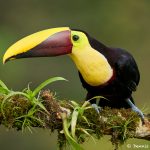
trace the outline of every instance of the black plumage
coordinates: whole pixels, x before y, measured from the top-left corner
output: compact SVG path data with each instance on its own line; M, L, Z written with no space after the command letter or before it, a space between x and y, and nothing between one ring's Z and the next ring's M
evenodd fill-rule
M113 75L111 79L106 83L102 85L98 86L92 86L87 83L86 82L83 78L80 72L79 71L79 76L83 86L88 91L87 95L86 100L90 99L95 96L102 96L106 98L105 100L101 98L99 104L101 107L108 106L114 108L130 108L129 104L125 101L128 97L134 103L132 96L132 92L135 91L140 79L140 74L136 63L133 57L130 53L123 49L117 48L111 48L106 46L95 39L91 37L86 33L85 33L87 36L90 44L94 49L98 51L105 56L111 66L113 70ZM95 103L96 100L92 100L91 104L92 103Z

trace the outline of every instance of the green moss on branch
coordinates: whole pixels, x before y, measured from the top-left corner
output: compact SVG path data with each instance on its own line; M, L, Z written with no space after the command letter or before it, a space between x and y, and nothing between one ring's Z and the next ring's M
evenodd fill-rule
M150 124L148 119L147 122L144 126L141 125L140 120L136 113L133 112L129 109L111 109L107 107L103 109L100 113L100 115L96 113L94 109L90 107L90 103L84 104L77 104L79 103L63 100L56 100L54 94L48 90L44 90L40 95L38 99L44 107L44 109L37 104L31 101L26 97L22 95L17 94L12 96L7 99L5 94L1 94L0 99L0 104L1 108L0 113L0 123L8 128L15 128L18 130L23 130L27 127L30 131L32 126L33 127L46 128L52 131L53 133L54 129L58 131L58 143L60 148L65 145L70 140L69 144L74 144L74 147L76 147L78 143L81 144L90 136L99 139L104 135L111 135L111 141L113 145L117 148L119 144L123 144L128 138L136 137L134 138L144 138L150 141ZM65 130L63 123L62 114L66 114L65 120L71 125ZM144 127L148 130L142 131L148 134L143 136L140 133L140 128ZM72 118L74 113L78 115L74 115L76 122ZM71 129L73 124L75 129ZM148 133L149 128L149 135Z

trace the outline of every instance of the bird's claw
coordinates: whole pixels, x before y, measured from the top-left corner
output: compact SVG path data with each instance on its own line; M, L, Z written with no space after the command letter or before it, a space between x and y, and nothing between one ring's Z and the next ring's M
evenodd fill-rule
M92 106L96 111L98 114L100 113L101 109L101 107L96 104L92 104Z
M141 110L132 103L130 99L126 99L127 103L130 105L131 109L139 115L143 124L145 123L144 118L145 118L144 115Z
M143 113L142 112L138 107L134 106L135 107L130 108L139 115L143 124L144 124L144 118L145 118Z

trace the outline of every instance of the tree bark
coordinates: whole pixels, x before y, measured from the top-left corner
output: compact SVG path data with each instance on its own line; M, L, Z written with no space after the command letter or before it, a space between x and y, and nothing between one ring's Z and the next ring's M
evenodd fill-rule
M67 118L69 122L69 119L73 113L74 109L71 105L72 105L70 101L62 100L56 100L54 94L48 90L44 90L41 94L38 100L40 104L34 103L30 101L25 97L18 94L7 99L6 100L4 95L0 95L0 107L1 105L0 114L0 124L1 124L9 128L15 128L18 130L23 130L26 128L34 127L45 128L50 129L53 133L54 129L58 131L58 142L61 147L65 143L67 139L63 133L63 123L62 114L66 114L66 118ZM76 131L77 143L82 143L86 140L83 138L79 138L81 134L85 133L86 136L88 136L84 129L89 129L89 135L95 135L98 139L104 135L111 135L112 144L118 145L118 144L122 143L129 138L134 138L141 139L150 140L150 114L145 114L145 122L143 125L137 114L129 109L113 109L106 107L98 114L93 108L89 109L85 109L83 113L84 120L82 116L78 115L76 127L79 129ZM82 106L84 102L77 105ZM41 107L41 103L45 107ZM89 103L86 107L90 107Z

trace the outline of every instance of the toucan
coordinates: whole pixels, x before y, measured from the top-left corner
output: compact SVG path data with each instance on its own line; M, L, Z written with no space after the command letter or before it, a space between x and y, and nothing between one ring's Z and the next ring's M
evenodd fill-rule
M103 107L107 106L113 108L130 108L139 114L142 119L144 119L144 115L135 105L132 96L132 92L135 91L139 83L140 75L138 67L132 55L127 51L123 49L119 48L112 48L105 45L89 35L87 32L80 30L76 29L72 29L68 27L61 27L57 28L53 28L44 30L30 35L20 40L8 48L3 58L3 63L4 63L10 60L23 58L36 57L47 57L63 55L68 55L72 59L76 66L78 70L80 79L84 88L87 90L86 100L92 99L91 102L93 105L96 103L96 99L91 98L98 96L102 96L99 102L99 106Z

